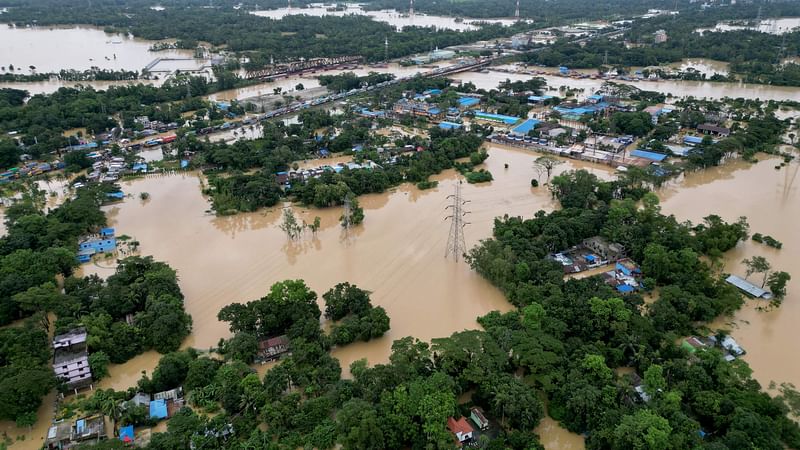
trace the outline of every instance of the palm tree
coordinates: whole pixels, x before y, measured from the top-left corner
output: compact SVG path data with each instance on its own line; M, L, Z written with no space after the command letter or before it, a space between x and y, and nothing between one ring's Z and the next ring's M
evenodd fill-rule
M118 401L112 397L108 397L101 403L101 412L106 415L111 419L112 423L112 436L116 436L116 423L120 416L121 412L120 405Z

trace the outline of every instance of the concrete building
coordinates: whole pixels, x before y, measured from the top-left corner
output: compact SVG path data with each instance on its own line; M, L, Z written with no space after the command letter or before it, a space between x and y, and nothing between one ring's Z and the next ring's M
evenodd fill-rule
M66 333L55 336L53 342L54 355L53 366L56 377L64 382L68 388L73 390L77 393L81 389L92 386L92 376L88 361L88 353L86 341L88 336L85 328L77 328Z
M668 36L665 30L661 29L662 30L657 30L654 34L654 42L657 44L663 43L667 41L668 40Z

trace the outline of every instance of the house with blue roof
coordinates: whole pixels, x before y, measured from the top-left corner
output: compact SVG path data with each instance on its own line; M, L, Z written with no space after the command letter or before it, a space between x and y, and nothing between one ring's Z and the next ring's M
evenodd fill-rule
M649 160L656 162L662 162L669 155L649 151L640 149L637 149L630 152L631 157L632 156Z
M517 135L525 136L538 125L540 121L536 119L527 119L522 123L511 129L511 133Z
M168 417L167 403L165 399L158 399L150 402L149 407L149 417L152 419L164 419Z
M480 104L480 99L473 97L460 97L458 100L458 109L468 109L476 106Z
M512 125L516 123L521 120L521 118L514 116L503 115L499 114L495 114L482 111L475 111L473 116L477 119L493 122L498 122L503 123L507 125Z
M535 95L532 95L527 98L529 104L541 104L546 102L546 101L554 98L554 96L548 95L543 95L539 96Z
M683 140L684 144L691 146L695 146L701 144L703 140L703 138L698 136L685 136Z
M447 130L456 130L462 128L462 124L451 122L444 121L439 123L439 128Z

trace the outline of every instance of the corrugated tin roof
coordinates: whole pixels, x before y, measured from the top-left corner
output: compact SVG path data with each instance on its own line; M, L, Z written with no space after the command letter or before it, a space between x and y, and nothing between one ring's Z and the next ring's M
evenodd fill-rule
M731 275L726 278L726 282L735 286L741 290L754 297L767 299L771 298L771 293L753 284L742 278L735 275Z

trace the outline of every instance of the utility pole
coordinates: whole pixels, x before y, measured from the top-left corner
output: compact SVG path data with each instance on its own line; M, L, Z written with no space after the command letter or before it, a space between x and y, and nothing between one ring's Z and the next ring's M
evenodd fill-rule
M445 220L451 219L451 225L446 250L445 257L452 255L455 261L458 262L460 256L466 253L466 249L463 228L470 223L464 221L464 216L470 212L463 209L464 205L470 201L462 199L461 188L462 181L460 179L455 186L455 193L446 197L452 200L452 204L447 206L445 209L452 208L451 215L445 217Z
M388 53L389 49L388 34L385 38L385 55L384 60L387 61L388 61Z

